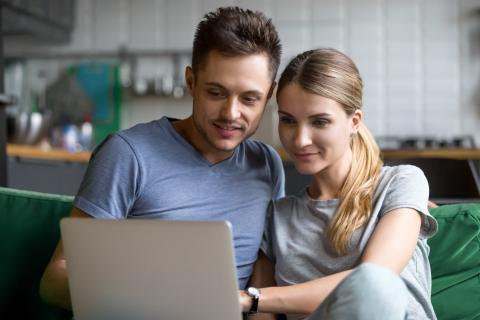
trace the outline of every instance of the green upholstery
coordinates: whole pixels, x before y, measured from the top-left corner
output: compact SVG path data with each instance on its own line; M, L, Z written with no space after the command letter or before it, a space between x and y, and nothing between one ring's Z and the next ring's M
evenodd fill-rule
M46 194L5 188L0 188L0 319L44 320L71 319L71 313L45 304L41 301L38 292L39 281L59 238L59 220L68 215L72 206L73 197ZM429 256L432 272L432 302L439 320L460 319L480 319L480 203L478 204L462 204L442 206L431 210L432 215L436 217L439 227L438 233L429 240L431 251Z
M71 319L71 313L64 310L48 306L41 301L39 294L39 282L43 272L54 250L59 238L59 220L68 215L72 206L73 197L54 195L4 188L0 188L0 319Z
M430 210L431 214L438 220L438 233L428 241L431 250L429 257L432 273L432 302L438 318L442 320L457 319L480 319L480 203L474 204L459 204L442 206Z

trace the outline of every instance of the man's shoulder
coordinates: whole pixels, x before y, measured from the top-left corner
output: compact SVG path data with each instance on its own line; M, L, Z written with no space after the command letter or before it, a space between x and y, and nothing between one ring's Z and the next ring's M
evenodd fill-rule
M281 159L280 158L276 150L271 146L265 143L252 139L248 139L243 142L245 148L245 152L248 154L253 155L271 158Z
M115 135L123 140L127 143L134 149L138 149L149 148L153 146L162 147L163 145L170 146L172 141L168 126L168 119L164 118L153 120L153 121L137 124L129 128L117 132Z
M125 139L140 139L154 135L157 135L159 130L164 129L165 125L163 118L143 123L139 123L131 127L117 132L119 136Z

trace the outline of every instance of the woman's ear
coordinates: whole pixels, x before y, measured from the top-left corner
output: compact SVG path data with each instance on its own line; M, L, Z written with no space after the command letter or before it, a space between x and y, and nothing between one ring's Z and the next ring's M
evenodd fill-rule
M194 76L193 69L189 66L187 66L185 70L185 79L187 87L188 92L193 96L194 86L195 82L194 80Z
M351 121L352 119L352 130L351 134L353 135L357 133L362 123L363 113L361 110L357 109L352 116Z
M273 81L267 96L267 100L270 99L274 92L276 86L276 82L274 81Z

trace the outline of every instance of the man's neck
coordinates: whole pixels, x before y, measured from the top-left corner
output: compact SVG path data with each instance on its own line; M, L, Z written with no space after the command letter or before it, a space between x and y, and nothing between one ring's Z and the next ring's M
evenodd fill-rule
M203 137L202 134L197 131L194 124L192 115L185 119L171 122L172 126L177 132L180 135L202 155L209 163L214 164L221 162L230 157L234 153L214 149Z

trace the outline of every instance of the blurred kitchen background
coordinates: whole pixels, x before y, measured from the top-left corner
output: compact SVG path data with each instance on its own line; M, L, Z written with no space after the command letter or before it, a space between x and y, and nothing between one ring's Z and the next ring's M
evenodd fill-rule
M191 113L191 99L185 89L183 73L191 58L190 54L195 26L204 14L220 6L235 5L262 11L273 20L279 32L284 49L280 71L297 52L318 47L333 47L346 53L355 61L363 77L365 88L364 96L365 122L382 146L386 163L415 163L425 170L430 183L432 199L479 199L478 167L480 138L480 0L202 0L1 0L1 34L3 41L1 68L4 73L0 112L0 185L54 193L75 194L84 171L92 148L112 132L163 116L183 118ZM273 99L269 104L262 123L255 137L282 150L277 135L276 103ZM286 156L287 193L295 192L310 178L298 176Z

